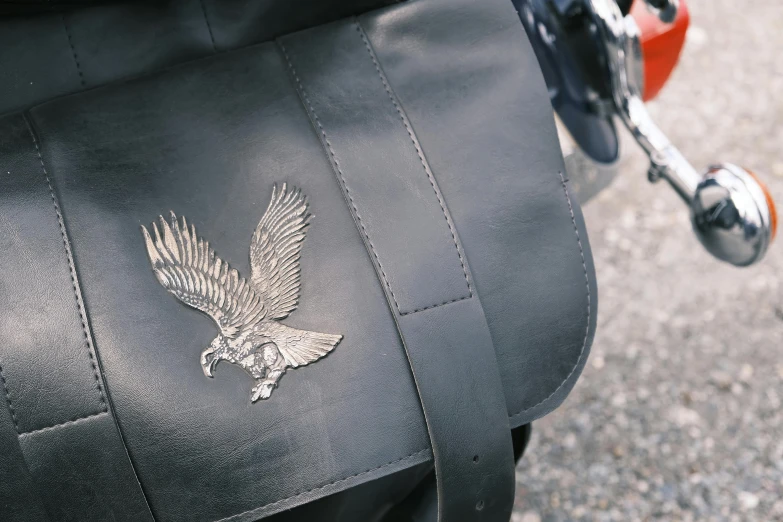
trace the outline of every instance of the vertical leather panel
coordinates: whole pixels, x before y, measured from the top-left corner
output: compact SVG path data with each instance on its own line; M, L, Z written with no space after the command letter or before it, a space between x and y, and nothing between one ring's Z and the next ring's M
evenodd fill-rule
M101 84L141 74L205 56L214 52L211 35L200 0L178 0L170 2L136 2L86 6L57 13L23 17L0 17L0 114L26 108L36 103Z
M83 87L93 86L205 56L214 51L209 30L204 17L199 0L179 0L169 2L113 3L72 11L63 15L63 24L67 30L74 64L78 69Z
M281 39L279 45L300 98L323 145L382 284L408 356L423 410L434 455L438 497L438 521L505 521L510 517L514 494L514 460L505 400L492 340L478 296L472 291L469 270L446 206L418 140L360 25L354 21L333 24Z
M29 16L0 16L0 114L28 108L34 104L101 84L137 76L222 51L264 42L281 35L394 3L394 0L291 0L284 2L249 0L174 0L163 2L97 2L65 2L56 12L47 4L45 12ZM36 13L35 9L25 10L21 4L0 3L0 10Z
M369 239L370 254L381 266L381 280L391 296L395 312L404 315L423 309L473 297L462 256L457 246L454 231L421 150L412 131L384 80L359 28L353 24L341 23L337 25L325 26L282 39L282 49L296 70L295 82L308 86L305 103L315 115L316 132L328 134L327 149L339 151L339 160L345 167L337 166L337 173L347 188L347 197L363 232Z
M22 115L0 119L0 207L2 211L0 222L0 264L4 272L0 288L0 357L9 399L16 413L16 428L20 434L107 411L106 401L99 379L95 358L89 345L81 318L63 235L58 222L58 214L48 182L29 130Z
M372 9L392 4L400 0L291 0L283 1L233 0L203 0L207 20L210 25L217 49L223 50L245 46L266 41L285 34L365 12Z

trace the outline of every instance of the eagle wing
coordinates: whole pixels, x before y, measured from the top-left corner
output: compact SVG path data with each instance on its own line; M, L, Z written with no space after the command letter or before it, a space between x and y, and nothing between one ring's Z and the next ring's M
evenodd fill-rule
M160 284L185 304L209 315L217 324L223 335L233 339L243 327L254 324L265 317L266 309L263 297L256 292L252 286L214 252L209 243L198 237L194 225L189 230L185 217L180 222L172 211L170 223L160 216L160 230L156 223L151 224L152 234L142 225L142 231L153 270Z
M300 275L300 255L307 225L311 216L307 211L308 205L305 196L295 187L289 191L284 183L281 188L274 186L270 202L252 237L250 248L250 260L252 272L251 280L256 291L262 298L268 310L268 318L280 320L288 316L298 305L301 282Z

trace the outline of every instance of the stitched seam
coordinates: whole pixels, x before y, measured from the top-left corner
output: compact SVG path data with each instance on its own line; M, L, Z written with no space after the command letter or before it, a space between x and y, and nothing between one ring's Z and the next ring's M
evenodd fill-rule
M452 240L458 255L467 286L469 291L469 296L464 299L473 297L472 289L463 257L458 245L454 228L446 212L445 205L436 187L434 177L424 157L423 152L418 142L406 117L394 96L385 76L382 71L378 61L363 30L357 20L354 23L358 34L363 41L380 79L389 98L405 127L418 156L439 204L450 232ZM423 308L431 308L438 305Z
M397 300L390 285L382 264L360 215L347 184L342 170L333 148L317 115L308 97L301 81L285 48L284 44L278 40L277 43L288 65L290 71L294 79L298 86L298 90L302 99L306 104L322 136L338 174L339 179L352 207L358 223L365 238L379 267L382 277L396 308L398 313L402 314Z
M72 54L80 80L82 87L86 85L80 65L79 59L73 43L71 34L69 26L67 22L65 14L61 16L67 38Z
M213 49L214 52L217 52L217 49L213 33L209 19L203 0L199 0L200 5L208 31Z
M579 248L586 283L587 313L585 333L578 359L569 373L555 390L546 397L534 405L511 415L513 417L520 415L540 405L551 398L558 390L562 388L574 373L579 365L584 355L590 329L591 305L590 282L583 248L576 223L572 203L567 189L566 182L561 171L559 174L569 209L571 219Z
M50 426L29 431L20 433L20 437L61 428L70 425L78 423L96 417L101 416L108 415L108 411L102 411L85 416L74 419L60 423Z
M471 299L473 295L468 295L443 302L427 306L409 311L404 312L400 312L401 316L409 315L415 313L430 309L465 300Z
M221 519L215 522L224 522L246 514L279 504L288 500L294 499L345 481L385 468L420 455L429 452L429 447L393 461L362 472L357 473L311 489L255 508Z
M28 120L25 118L32 140L35 147L50 194L57 217L70 274L73 292L84 338L84 343L90 362L95 380L95 387L99 394L99 399L102 412L108 412L108 407L103 392L97 368L95 357L92 350L90 338L86 323L86 317L79 293L72 253L70 247L61 211L55 195L51 181L47 172L37 140Z
M2 365L0 365L0 380L2 383L6 400L10 411L14 426L18 434L19 430L18 423L14 407L13 407L9 392L3 372Z

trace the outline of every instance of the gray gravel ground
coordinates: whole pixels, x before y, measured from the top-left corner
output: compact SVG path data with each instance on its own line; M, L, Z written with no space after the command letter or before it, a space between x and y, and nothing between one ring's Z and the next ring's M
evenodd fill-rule
M652 186L646 181L646 163L632 143L627 143L619 179L585 207L585 214L597 268L599 291L598 331L586 371L563 407L536 423L529 451L518 467L518 494L514 522L581 520L759 520L783 520L783 240L780 236L759 266L740 270L718 263L705 253L692 235L684 206L664 184ZM689 0L693 23L683 57L670 83L650 109L662 128L699 169L714 161L735 161L763 174L776 200L783 203L783 5L779 0Z

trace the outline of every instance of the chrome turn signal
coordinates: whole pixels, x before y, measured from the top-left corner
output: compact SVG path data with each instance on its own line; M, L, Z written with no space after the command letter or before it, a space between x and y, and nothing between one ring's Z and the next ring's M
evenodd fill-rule
M746 266L752 264L763 257L776 232L776 211L769 193L750 171L731 164L724 164L709 168L697 186L691 202L693 228L702 244L713 256L737 266Z

